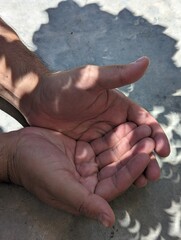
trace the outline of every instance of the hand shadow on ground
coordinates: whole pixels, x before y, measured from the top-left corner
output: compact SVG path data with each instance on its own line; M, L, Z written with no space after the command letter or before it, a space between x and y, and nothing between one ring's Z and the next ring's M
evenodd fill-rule
M181 196L180 178L181 176L181 161L179 155L180 133L177 129L181 122L178 118L180 111L180 96L174 96L180 86L180 70L173 63L171 59L176 50L175 47L176 41L164 34L165 27L157 25L153 25L141 17L137 17L126 8L117 15L113 15L107 12L101 10L97 4L89 4L82 7L72 1L64 1L59 4L57 8L48 9L49 22L42 25L34 35L33 41L37 48L36 54L41 57L52 70L64 70L87 64L93 64L102 65L126 63L134 60L143 55L149 56L151 63L149 69L144 77L137 83L121 89L134 100L153 113L165 128L169 135L172 146L175 150L173 155L169 159L162 162L163 175L161 181L149 185L143 189L139 189L132 188L112 203L117 219L115 226L111 230L106 230L96 223L84 218L73 218L68 229L62 222L58 216L59 212L54 215L50 214L49 221L51 220L52 226L58 226L54 230L54 239L63 234L64 239L125 239L123 240L132 239L178 239L181 233L181 209L176 210L175 206L179 203ZM177 224L177 229L174 229L173 223ZM175 158L178 161L172 163Z

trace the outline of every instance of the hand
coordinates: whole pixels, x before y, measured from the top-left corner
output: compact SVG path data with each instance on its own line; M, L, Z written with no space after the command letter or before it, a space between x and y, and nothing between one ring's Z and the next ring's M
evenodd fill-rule
M148 59L145 57L133 63L126 65L109 66L105 67L91 66L82 67L72 70L66 72L52 73L46 68L38 58L23 45L18 36L4 21L0 19L0 56L2 56L0 60L0 95L21 111L31 125L43 127L57 130L75 139L80 139L88 142L101 136L120 124L131 121L138 125L146 124L152 129L152 137L155 142L155 151L161 156L167 156L170 151L168 141L163 131L158 123L149 113L139 106L134 103L122 94L112 89L134 82L140 78L144 73L149 63ZM159 168L153 168L152 176L156 179L158 176Z
M157 121L145 110L141 107L133 102L121 93L117 92L112 88L120 87L124 85L129 84L139 79L144 73L148 65L149 61L145 56L137 61L127 65L109 66L105 67L91 66L87 66L68 71L44 75L39 82L33 93L29 95L27 93L22 99L20 103L21 109L31 126L32 125L48 128L60 131L66 135L76 139L80 139L88 142L102 136L109 131L120 124L130 121L138 125L147 124L152 130L152 137L155 142L155 151L161 156L166 156L170 153L169 144L167 138Z
M114 214L107 201L110 201L126 190L141 174L146 168L150 160L149 154L154 150L154 141L149 137L151 133L151 129L145 125L138 127L133 123L126 123L119 126L105 135L105 136L95 140L90 143L80 140L76 141L58 132L46 129L29 127L10 134L8 141L7 136L5 141L13 143L13 152L9 150L7 155L9 158L7 162L8 175L11 182L21 185L38 197L39 199L56 208L65 210L74 214L81 214L98 220L106 226L111 226L114 222ZM147 167L147 178L149 178L149 170Z
M30 124L33 125L57 130L75 139L80 139L88 142L102 136L109 131L120 124L131 121L138 125L146 124L152 129L152 137L155 142L155 151L161 156L166 156L170 153L169 144L167 138L157 121L146 111L142 108L134 103L122 94L112 89L134 82L140 78L144 73L150 61L145 57L133 63L126 65L109 66L105 67L89 66L82 67L72 70L66 72L52 73L42 64L40 60L23 45L18 36L4 21L0 19L0 57L0 90L0 95L22 112ZM159 168L153 169L153 173L155 180L158 176Z

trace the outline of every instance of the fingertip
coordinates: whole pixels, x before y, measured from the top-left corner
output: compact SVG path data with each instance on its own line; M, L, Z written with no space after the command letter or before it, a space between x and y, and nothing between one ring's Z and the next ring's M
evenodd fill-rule
M144 74L149 64L149 58L145 56L143 56L135 61L128 64L124 64L108 66L99 67L99 80L97 85L95 86L103 89L112 89L124 86L135 82L141 78Z
M139 58L134 62L137 63L144 63L148 65L150 63L150 59L146 56L143 56Z
M98 218L99 221L103 226L109 228L107 227L112 227L114 225L115 221L115 215L110 217L110 216L105 213L102 213Z
M127 65L127 68L125 68L125 76L126 76L128 80L129 78L129 83L131 83L135 82L141 78L143 76L149 65L149 61L150 62L148 57L144 56L131 63ZM126 84L128 84L127 80L126 82L125 80ZM133 76L134 74L134 78Z
M166 136L164 135L166 134L157 134L154 138L156 144L155 149L156 153L160 156L162 157L166 157L169 156L171 150L170 149L170 145L168 140Z
M160 178L160 174L161 174L159 165L153 153L150 158L150 161L144 173L146 178L150 181L155 181L159 179Z
M148 137L149 136L152 134L152 130L151 127L145 124L143 124L139 126L138 127L144 135Z
M148 181L144 175L143 174L141 175L135 180L134 185L139 188L142 188L146 186L148 182Z
M145 174L148 180L153 182L158 180L160 177L160 169L156 169L153 171L147 170Z
M148 57L147 56L143 56L139 58L135 61L131 63L134 64L138 66L139 64L139 68L140 67L145 70L147 69L150 63L150 61Z
M100 196L96 194L89 194L88 193L87 198L85 198L79 209L79 211L81 214L91 218L97 219L98 221L106 227L110 227L114 224L115 220L115 216L113 211L109 204L105 199Z

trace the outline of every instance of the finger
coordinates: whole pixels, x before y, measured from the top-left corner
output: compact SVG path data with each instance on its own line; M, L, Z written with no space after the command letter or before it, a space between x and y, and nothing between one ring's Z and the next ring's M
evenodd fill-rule
M132 63L131 63L124 65L117 65L109 66L95 67L94 71L97 72L98 79L97 83L97 87L101 87L103 89L112 89L124 86L132 83L136 81L142 77L146 70L149 64L149 59L145 56L141 58Z
M153 150L155 145L153 140L150 138L144 138L133 147L129 152L124 155L120 157L120 159L109 164L102 168L98 174L98 179L101 180L102 180L111 176L115 174L116 170L117 171L125 165L134 158L137 154L144 153L148 154L149 155Z
M95 219L101 222L105 227L110 227L114 224L115 218L114 214L109 204L101 197L91 193L81 184L77 178L68 172L58 175L58 178L56 174L46 179L46 183L42 189L42 192L39 191L37 195L39 199L52 206L56 208L64 210L74 214L81 214L87 217Z
M110 227L114 224L115 220L115 217L113 211L108 203L101 197L95 194L90 194L92 195L88 195L87 198L85 198L79 210L81 214L91 218L97 219L99 221L106 227Z
M91 144L91 145L93 149L95 154L97 155L106 150L112 147L118 143L121 140L129 133L134 129L138 126L137 125L131 122L126 122L128 123L124 123L115 128L111 131L104 135L104 136L92 141Z
M108 201L111 201L122 193L129 188L142 173L145 169L149 162L149 156L148 154L140 153L142 154L138 154L132 159L123 167L117 171L114 175L99 182L96 189L96 193Z
M146 186L148 182L148 179L143 175L145 174L141 174L135 181L134 184L136 187L141 188Z
M134 183L134 185L140 188L146 186L147 182L150 181L155 181L159 179L160 175L160 168L155 156L156 155L152 152L150 155L150 161L143 174L140 176L138 178Z
M146 169L145 170L144 174L146 178L150 181L155 181L159 179L160 177L160 168L155 156L154 153L151 153L150 156L150 161Z
M105 150L96 157L96 161L98 164L99 168L102 168L109 164L113 162L119 162L125 154L131 154L129 152L133 146L137 143L142 139L147 137L151 135L151 130L147 125L143 125L136 128L129 132L126 136L122 137L123 136L120 137L116 132L116 131L111 134L109 133L105 135L105 137L106 141L104 139L104 143L105 142L109 143L109 138L112 140L113 144L107 144L107 149L105 144L105 149L102 146L102 150ZM98 149L98 145L97 143L97 147Z
M152 131L152 135L151 135L155 141L156 145L155 146L155 150L160 156L165 157L169 155L170 151L170 146L166 135L161 127L154 117L151 116L147 111L136 104L132 102L131 101L128 115L128 120L131 121L132 121L139 125L146 124L151 127Z
M157 161L155 156L154 153L151 153L150 156L150 161L143 174L140 174L142 175L138 177L134 183L135 186L140 188L146 186L149 180L150 181L155 181L159 179L160 175L160 168Z

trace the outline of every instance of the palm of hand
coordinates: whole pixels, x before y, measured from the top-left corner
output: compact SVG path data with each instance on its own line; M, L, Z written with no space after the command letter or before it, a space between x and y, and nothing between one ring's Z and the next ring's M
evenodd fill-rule
M116 126L126 121L129 107L131 101L122 94L114 90L103 89L97 85L96 80L94 76L87 76L92 71L84 68L74 70L67 73L62 72L48 76L50 78L45 79L41 85L41 91L37 91L40 97L35 98L28 119L31 125L33 125L57 130L75 139L80 139L86 141L90 141L101 136Z
M87 66L65 72L61 72L50 75L42 81L37 89L37 92L32 103L31 111L27 118L30 124L33 125L57 130L75 139L80 139L88 142L101 136L120 124L127 122L133 122L139 126L145 124L149 126L152 130L152 136L156 143L155 148L156 152L163 157L169 155L169 146L168 141L163 131L158 123L147 111L131 101L131 100L122 94L112 89L135 81L142 76L148 64L148 59L143 59L143 61L125 66L105 67Z
M127 113L130 103L129 99L123 96L124 95L115 91L103 88L98 84L95 69L87 66L66 72L62 72L51 75L40 83L40 88L37 92L38 97L34 98L34 103L32 104L31 113L29 114L28 121L33 125L43 126L43 127L57 130L73 138L89 141L101 136L117 125L126 121L127 117Z
M154 143L152 139L148 137L151 132L149 128L145 126L138 128L132 123L127 123L117 127L114 131L108 133L103 138L97 139L90 144L83 141L76 141L59 133L50 130L35 128L27 128L21 130L16 152L11 167L10 176L12 181L23 186L43 201L54 207L66 210L76 214L81 213L87 216L96 218L100 218L101 211L105 213L109 219L109 226L114 220L114 216L110 207L107 202L115 198L124 191L136 180L146 167L149 161L149 154L153 151ZM136 151L138 155L134 156ZM148 154L142 154L143 152Z

